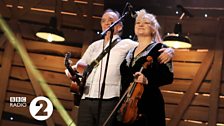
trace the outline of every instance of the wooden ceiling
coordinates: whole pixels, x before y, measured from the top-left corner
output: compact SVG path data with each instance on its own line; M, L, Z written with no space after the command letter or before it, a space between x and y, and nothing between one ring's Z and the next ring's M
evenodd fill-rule
M190 18L188 17L184 17L183 28L183 32L191 37L193 42L193 48L206 48L211 46L211 41L216 41L216 36L219 32L222 34L224 30L223 26L224 10L224 0L173 0L124 0L78 0L0 0L0 13L6 20L10 24L13 20L17 20L17 29L19 33L23 36L21 37L29 40L44 41L36 37L35 34L38 30L46 25L49 25L49 21L51 17L56 16L58 20L58 28L64 32L66 38L66 42L61 44L83 47L83 43L87 43L86 46L88 45L90 41L97 39L101 36L96 34L101 30L99 23L101 15L105 8L110 8L115 9L121 12L125 6L126 2L130 2L133 6L135 11L144 8L158 16L159 21L162 27L161 32L162 36L163 35L168 32L172 32L174 26L177 22L180 15L176 14L177 9L176 5L181 5L189 11L194 17ZM123 37L127 38L129 35L133 35L133 24L134 20L129 17L124 20L124 31ZM206 13L208 17L203 17ZM220 27L222 28L220 30L216 29ZM1 35L3 35L1 31Z
M64 32L66 39L66 44L71 44L77 46L81 45L83 41L83 31L90 29L96 31L100 28L99 23L100 17L104 9L104 2L101 0L90 0L92 1L84 0L0 0L0 12L3 17L10 23L13 19L18 20L19 31L22 35L23 38L34 40L41 40L34 35L40 28L46 26L44 25L49 25L50 18L56 16L58 21L58 28Z
M214 17L219 17L224 16L224 1L222 0L121 0L123 1L117 0L106 0L104 4L108 7L114 7L119 9L119 8L123 6L124 8L125 3L128 2L132 4L136 10L143 8L147 9L148 11L160 16L165 16L163 15L170 16L174 16L176 15L177 7L175 6L180 5L181 5L194 15L196 17L203 17L205 13L206 14L209 16Z

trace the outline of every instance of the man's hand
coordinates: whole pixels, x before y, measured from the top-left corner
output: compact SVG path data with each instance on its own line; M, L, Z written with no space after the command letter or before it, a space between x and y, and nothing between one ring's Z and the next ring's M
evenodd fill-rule
M174 54L174 49L170 48L163 48L157 51L161 52L160 57L159 55L158 59L161 64L165 63L164 64L168 62L173 58Z
M69 71L68 70L67 68L65 71L66 76L70 78L72 77ZM76 66L74 64L72 67L73 70L76 70Z

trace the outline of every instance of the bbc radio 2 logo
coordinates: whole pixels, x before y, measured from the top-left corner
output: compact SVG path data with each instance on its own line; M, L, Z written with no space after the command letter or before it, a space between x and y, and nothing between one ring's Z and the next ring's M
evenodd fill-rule
M10 107L26 107L27 106L26 101L26 97L10 97Z
M41 96L34 98L31 102L29 108L29 110L33 118L35 118L37 120L45 120L47 119L52 115L53 111L53 107L52 103L48 98Z
M47 119L52 115L53 111L53 106L51 101L47 98L42 96L39 96L35 98L31 101L29 108L29 111L32 117L37 120L41 120L42 121ZM10 107L27 107L26 98L27 97L10 97Z

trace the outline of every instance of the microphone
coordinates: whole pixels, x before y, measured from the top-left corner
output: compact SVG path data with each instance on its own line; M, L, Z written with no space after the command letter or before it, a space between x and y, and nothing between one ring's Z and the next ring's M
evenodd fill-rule
M136 12L134 10L132 5L128 2L127 1L128 10L132 18L136 18L137 16Z

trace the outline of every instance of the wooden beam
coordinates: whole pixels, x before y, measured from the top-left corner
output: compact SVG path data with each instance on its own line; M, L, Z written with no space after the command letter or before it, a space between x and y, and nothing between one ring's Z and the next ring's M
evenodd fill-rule
M177 126L180 121L182 118L184 113L187 109L191 103L194 97L194 95L199 88L201 83L205 77L208 72L213 60L214 55L214 51L209 51L207 55L204 59L198 71L191 84L191 85L186 92L182 98L181 101L178 106L175 110L171 118L171 120L168 124L168 126Z
M4 45L6 41L6 38L3 34L0 38L0 47L4 47L2 46Z
M84 36L88 36L89 37L84 37L84 39L82 49L82 56L90 44L91 41L93 41L93 33L92 28L93 30L93 25L90 23L88 23L94 21L92 20L92 16L94 11L93 10L93 0L89 0L88 3L88 10L89 10L87 14L88 16L87 15L87 20L83 19L85 26L86 32L85 30Z
M60 0L55 0L55 12L57 20L57 29L60 29L62 22L62 17L61 13L62 7L62 1Z
M28 75L31 81L32 86L37 97L38 96L44 96L44 94L40 86L38 81L34 75L32 73L28 65L26 63L23 65L25 65L27 72ZM52 118L50 118L46 120L47 125L50 126L54 126L55 124ZM20 35L18 33L17 35L17 39L19 39L21 43L21 45L24 45L24 42L23 44L22 39ZM23 51L26 51L27 55L28 54L27 50L25 50ZM25 47L23 48L25 49Z
M223 23L220 23L219 28L217 32L216 41L215 51L214 62L212 68L212 82L210 88L210 99L209 103L210 103L209 111L208 126L215 126L218 121L217 122L219 102L219 97L221 85L222 70L223 58L223 45L221 39L220 41L221 36L220 36L222 25L223 27Z
M1 92L0 95L0 119L2 118L3 108L4 110L5 101L6 93L8 85L10 72L12 61L14 53L14 51L12 46L9 42L8 44L7 42L5 50L3 54L2 61L2 67L0 73L1 71L0 82L1 86L0 91Z
M36 5L40 4L41 0L36 0L32 1L28 1L27 0L28 4L27 3L23 4L27 6L22 6L25 8L21 10L23 11L20 13L19 14L20 19L22 17L31 11L31 8L36 6Z

